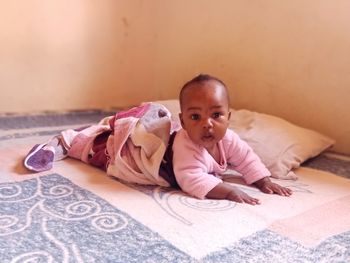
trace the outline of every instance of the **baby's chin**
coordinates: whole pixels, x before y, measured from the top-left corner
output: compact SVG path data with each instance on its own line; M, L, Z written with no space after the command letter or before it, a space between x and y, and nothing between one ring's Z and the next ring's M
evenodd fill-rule
M201 138L200 142L199 143L201 146L207 149L209 148L209 149L213 147L217 144L219 140L217 140L217 139L213 137L214 138Z

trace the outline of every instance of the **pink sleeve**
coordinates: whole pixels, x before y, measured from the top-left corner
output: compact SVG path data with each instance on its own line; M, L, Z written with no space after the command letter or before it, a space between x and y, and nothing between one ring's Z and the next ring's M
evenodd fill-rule
M177 182L182 190L192 196L196 197L203 200L210 190L223 181L220 178L208 173L208 162L198 146L194 145L187 137L186 133L182 131L179 131L175 138L173 149L173 163L174 171Z
M239 136L231 130L228 130L223 140L223 144L225 149L227 161L230 167L231 168L241 173L244 179L247 184L251 184L258 180L271 175L269 171L252 149L246 142L239 138Z

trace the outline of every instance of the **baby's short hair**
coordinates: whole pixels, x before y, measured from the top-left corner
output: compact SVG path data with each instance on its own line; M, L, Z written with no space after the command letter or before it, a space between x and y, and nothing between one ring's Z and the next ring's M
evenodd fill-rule
M226 92L228 102L229 104L230 98L229 100L229 95L226 84L221 80L215 77L208 74L199 74L197 76L185 83L181 89L179 96L180 107L182 104L183 98L185 90L193 84L199 83L200 84L210 81L215 81L221 84L224 88Z

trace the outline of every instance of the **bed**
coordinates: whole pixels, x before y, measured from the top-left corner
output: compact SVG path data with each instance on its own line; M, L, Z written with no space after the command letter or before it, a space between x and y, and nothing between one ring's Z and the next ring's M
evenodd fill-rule
M276 165L276 157L270 156L263 161L275 160L270 169L275 169L273 180L292 189L294 193L290 198L260 193L257 189L244 185L237 175L229 172L228 180L262 201L260 206L252 206L221 200L197 200L175 189L156 186L146 186L124 183L100 170L73 159L67 159L55 163L52 170L39 173L31 173L22 166L23 157L34 144L43 142L65 129L78 127L95 123L106 116L112 115L119 109L57 112L47 112L27 115L4 114L0 115L0 258L2 263L9 262L350 262L350 163L348 158L339 159L324 151L334 142L326 137L319 137L318 150L314 147L304 155L293 152L287 163L285 158ZM257 136L252 130L252 124L247 125L247 112L238 112L231 125L248 141ZM172 102L165 102L172 112L178 111ZM238 126L239 116L246 118L243 126ZM310 133L312 140L320 134ZM266 135L257 134L263 141ZM302 145L309 143L311 139L307 139ZM262 130L263 126L257 126L258 130Z

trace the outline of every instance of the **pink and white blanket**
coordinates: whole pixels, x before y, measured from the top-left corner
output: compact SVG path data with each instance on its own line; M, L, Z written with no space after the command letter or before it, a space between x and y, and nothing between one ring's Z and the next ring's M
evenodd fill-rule
M127 182L149 185L169 186L169 183L159 175L159 169L168 144L170 135L177 127L174 121L172 122L170 112L163 105L155 103L145 103L141 105L125 111L119 112L114 116L107 117L101 120L97 125L93 125L80 131L69 129L61 132L65 143L68 149L68 155L87 163L94 153L92 150L95 138L103 133L107 132L106 150L107 160L106 166L107 174L114 176Z

